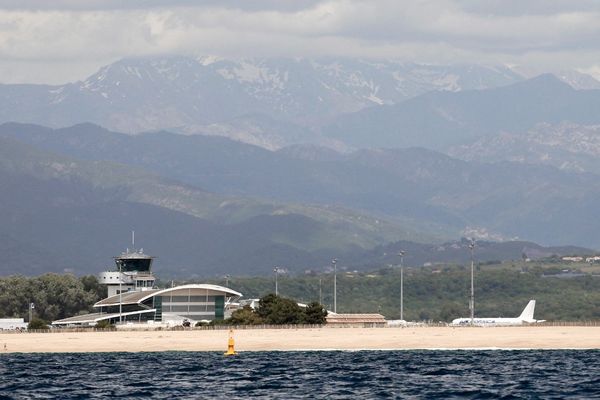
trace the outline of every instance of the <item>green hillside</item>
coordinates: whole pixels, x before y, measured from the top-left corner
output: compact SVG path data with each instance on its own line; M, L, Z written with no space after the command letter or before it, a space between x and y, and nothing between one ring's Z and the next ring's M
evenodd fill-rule
M475 285L476 317L517 317L530 299L537 300L535 318L551 321L571 321L600 320L600 266L527 262L476 266ZM50 320L89 311L94 303L106 295L106 287L99 284L94 276L75 277L69 274L46 274L31 278L16 276L0 277L0 317L26 317L28 303L36 303L36 316ZM404 305L405 320L413 321L450 321L455 318L468 316L470 269L464 266L445 266L434 268L405 268ZM388 319L398 319L400 310L400 270L388 268L364 273L344 271L340 269L338 275L338 313L381 313ZM331 311L333 300L333 273L317 275L292 275L280 274L278 279L279 295L307 304L320 299L320 287L323 302ZM262 297L274 291L274 277L244 277L235 275L228 278L229 287L241 292L245 299ZM211 283L225 285L224 278ZM171 282L163 281L159 286L169 286ZM178 284L195 281L174 281ZM203 279L203 284L212 281Z
M478 265L475 277L475 289L476 316L487 317L517 317L530 299L537 300L535 318L550 320L600 320L600 267L596 267L581 276L561 275L564 266L553 264L522 263ZM470 269L464 266L442 266L434 268L405 268L404 283L404 318L410 321L432 320L448 322L455 318L469 316L468 303L470 283ZM337 281L338 291L337 295L338 313L371 313L380 312L389 319L398 319L400 311L400 274L398 269L383 269L370 272L338 272ZM306 303L319 300L319 279L321 284L323 302L331 311L333 302L333 273L319 275L295 276L279 275L279 294ZM274 291L274 277L234 277L229 280L231 287L243 293L244 298L258 298Z
M474 232L483 237L521 238L553 246L572 244L597 248L598 222L589 216L595 215L600 194L600 185L597 176L543 165L531 165L514 162L485 163L464 161L433 151L420 148L385 149L362 149L345 155L309 146L300 146L275 152L224 138L195 135L190 136L161 132L133 136L108 131L97 126L86 124L55 130L33 125L3 124L0 128L0 137L9 137L34 146L82 160L125 164L211 192L233 197L222 203L219 198L199 204L185 188L174 198L169 194L172 189L159 187L149 193L136 187L130 195L136 201L148 202L205 218L219 217L225 222L237 222L253 215L256 208L265 207L260 213L298 213L320 221L335 222L337 231L359 246L367 247L382 239L436 242L458 237L463 232ZM326 231L324 237L338 241L336 235ZM249 197L260 204L247 203ZM322 237L306 245L322 242ZM369 218L357 219L362 214L368 214Z
M29 274L68 271L79 273L96 273L110 264L110 258L127 247L129 232L137 229L144 245L161 258L159 269L178 276L203 276L217 272L225 266L235 272L263 273L279 262L300 269L319 266L328 262L332 254L353 254L400 238L427 239L426 235L419 235L397 222L389 222L370 215L337 207L316 206L278 203L253 198L219 195L138 169L113 162L79 160L40 150L12 139L2 138L0 144L0 235L5 238L0 245L4 255L0 268L0 273L25 272Z

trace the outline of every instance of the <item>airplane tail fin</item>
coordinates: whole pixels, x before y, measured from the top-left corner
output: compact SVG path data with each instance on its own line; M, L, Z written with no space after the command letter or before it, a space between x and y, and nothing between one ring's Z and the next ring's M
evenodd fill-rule
M531 299L519 317L519 319L526 321L533 321L534 319L534 313L535 305L536 301Z

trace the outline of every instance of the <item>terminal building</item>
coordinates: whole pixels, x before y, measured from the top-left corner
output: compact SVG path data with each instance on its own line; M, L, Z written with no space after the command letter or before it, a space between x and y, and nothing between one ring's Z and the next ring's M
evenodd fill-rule
M112 324L133 322L155 324L181 325L185 318L192 323L203 321L221 320L230 316L231 308L243 294L226 287L210 284L191 284L162 289L155 288L155 278L151 270L153 258L140 251L128 250L115 258L116 270L103 272L99 277L100 283L107 285L109 297L98 302L93 306L98 312L52 321L53 326L92 326L104 320Z

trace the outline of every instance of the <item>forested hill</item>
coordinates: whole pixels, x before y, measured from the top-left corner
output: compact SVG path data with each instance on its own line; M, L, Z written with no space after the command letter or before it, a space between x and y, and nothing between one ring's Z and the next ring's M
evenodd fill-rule
M548 245L563 245L574 244L595 248L600 246L595 234L600 226L593 218L600 195L598 175L558 169L552 166L530 165L514 162L487 163L464 161L433 151L417 148L395 149L366 149L347 154L338 153L316 147L297 147L275 152L222 138L180 135L164 132L133 136L116 133L88 124L55 130L37 126L17 124L0 125L0 135L49 151L86 161L106 161L143 170L217 194L246 197L244 204L250 204L248 197L299 205L294 208L265 207L267 213L298 213L320 221L340 221L353 228L347 231L358 234L354 243L364 248L395 240L407 240L432 243L457 238L474 229L491 238L519 238ZM240 210L248 211L248 207L228 207L215 214L223 218L245 216ZM177 194L162 192L160 205L169 207L178 204L176 197L181 195L181 189ZM331 213L340 209L355 210L349 213Z
M369 269L399 262L394 255L400 250L408 250L407 262L417 265L439 262L464 263L469 254L458 238L471 223L485 236L495 237L494 231L517 232L556 243L595 243L596 220L591 219L600 188L594 175L568 173L548 167L527 168L519 165L475 165L424 149L366 150L346 155L298 147L277 153L221 138L193 137L162 133L133 137L107 131L89 124L60 130L8 123L0 127L0 249L3 254L0 273L39 274L45 272L97 273L113 266L111 258L128 246L131 229L138 231L139 242L151 254L159 257L155 265L157 273L182 277L223 275L229 273L268 274L276 264L294 271L326 269L334 256L354 269ZM543 247L527 241L490 242L482 242L477 255L481 261L521 259L523 254L530 258L593 252L579 247Z
M362 214L342 209L287 205L264 201L215 194L143 171L111 162L83 161L40 150L13 140L0 138L0 234L3 257L0 263L0 274L21 273L32 275L48 272L96 273L113 267L111 257L118 254L128 246L131 229L138 229L138 238L150 254L158 256L156 271L168 271L179 276L203 276L228 272L265 273L277 264L299 269L327 264L333 254L349 255L401 235L401 228Z
M516 262L503 264L477 265L475 272L475 301L476 317L517 317L531 298L536 300L535 318L553 321L600 320L600 268L557 263ZM468 304L470 289L470 268L463 266L438 266L429 268L404 268L404 317L410 321L439 321L450 322L453 318L469 316ZM398 267L363 272L337 271L337 299L338 313L371 313L380 312L389 319L398 319L400 312L400 274ZM323 303L330 311L333 307L333 273L309 275L279 275L278 282L279 294L306 303L318 300L321 291ZM245 298L258 298L274 291L274 277L240 277L234 276L229 279L230 286L243 293ZM563 269L570 269L570 273L563 273ZM222 279L214 282L222 284ZM582 268L583 272L576 270Z
M477 265L475 273L475 291L476 317L517 317L530 299L537 300L535 318L551 321L573 321L600 320L600 267L557 263L516 262L503 264ZM28 303L36 303L34 316L49 321L90 311L95 302L106 296L106 289L92 276L77 278L71 275L46 275L30 278L14 276L0 278L0 317L28 317ZM450 321L455 318L468 316L468 306L470 275L469 268L456 266L438 266L434 268L404 268L404 316L408 321ZM388 319L399 319L400 274L398 268L385 268L368 272L339 271L337 277L337 303L339 312L360 313L380 312ZM331 311L333 300L333 272L314 275L280 275L278 281L279 294L305 304L322 299L323 304ZM274 277L252 277L230 276L229 287L242 293L245 299L258 298L274 292ZM223 279L201 281L224 285ZM193 281L181 280L177 284Z

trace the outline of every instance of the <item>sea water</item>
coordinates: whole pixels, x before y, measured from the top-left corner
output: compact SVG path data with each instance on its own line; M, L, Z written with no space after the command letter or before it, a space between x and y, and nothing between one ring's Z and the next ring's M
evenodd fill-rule
M254 397L279 399L302 398L348 399L353 398L425 398L429 399L470 398L577 398L581 399L600 398L600 351L540 351L536 350L526 351L447 351L371 351L243 352L231 357L224 357L221 353L205 352L21 354L0 354L0 399L36 399L55 398L68 399L113 397L132 398L225 398L230 399Z

